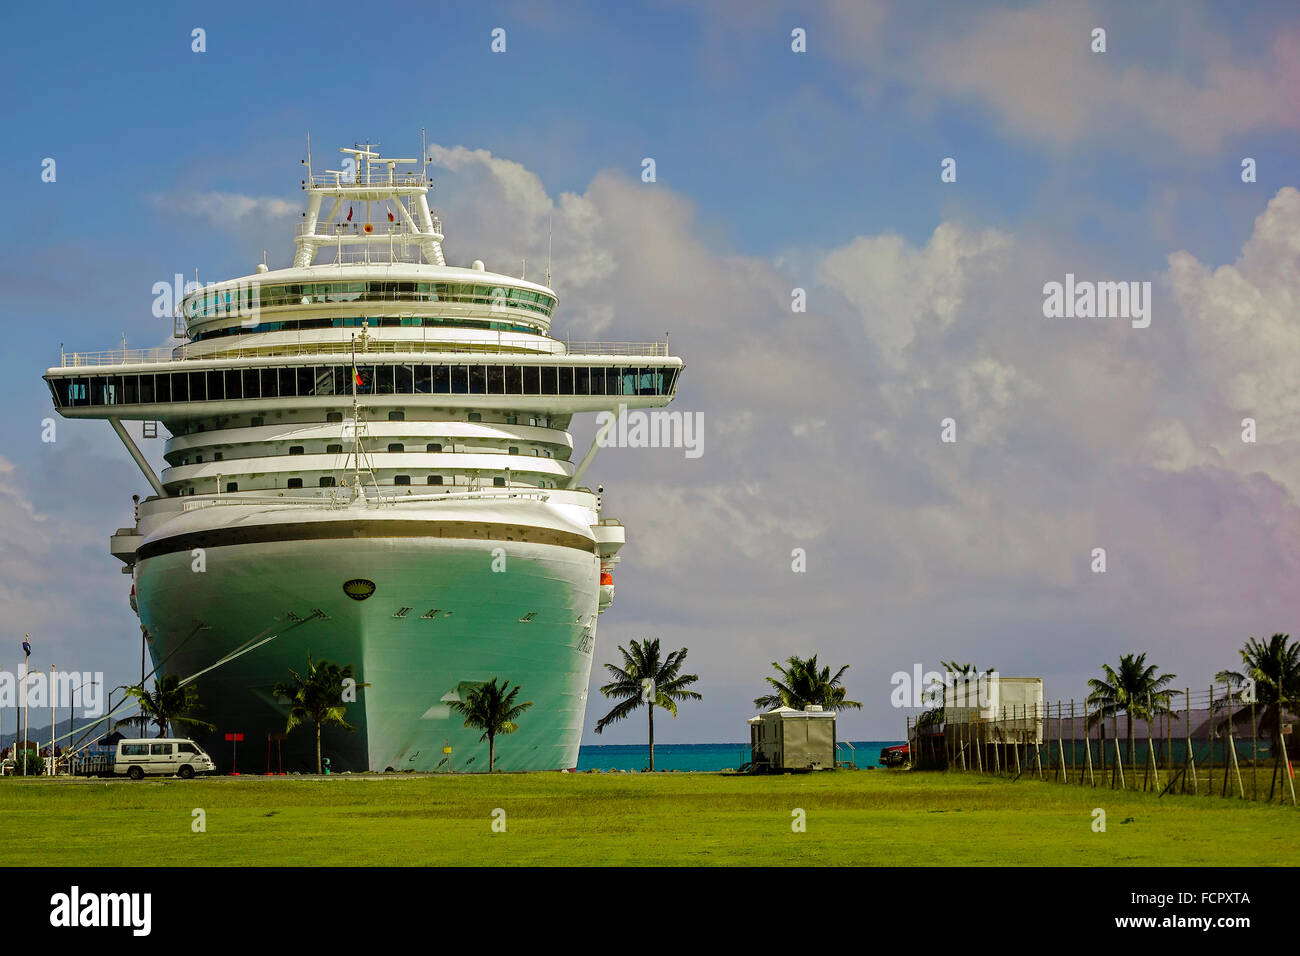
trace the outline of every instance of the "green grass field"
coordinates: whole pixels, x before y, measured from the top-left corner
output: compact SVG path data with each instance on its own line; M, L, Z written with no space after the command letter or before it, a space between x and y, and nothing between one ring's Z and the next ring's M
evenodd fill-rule
M843 771L799 776L756 777L707 774L612 775L566 774L419 776L341 776L330 779L227 777L190 780L0 779L0 843L8 865L713 865L1270 865L1292 862L1300 828L1300 810L1231 800L1112 792L1034 781L935 773ZM1092 832L1094 807L1106 810L1106 833ZM806 832L792 832L793 809L806 811ZM191 831L196 807L206 814L206 833ZM495 808L505 810L505 833L491 829Z

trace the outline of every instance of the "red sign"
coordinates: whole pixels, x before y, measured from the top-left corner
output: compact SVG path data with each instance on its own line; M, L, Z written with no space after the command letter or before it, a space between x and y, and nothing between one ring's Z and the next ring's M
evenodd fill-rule
M224 738L228 741L234 741L236 742L244 740L244 733L227 733Z

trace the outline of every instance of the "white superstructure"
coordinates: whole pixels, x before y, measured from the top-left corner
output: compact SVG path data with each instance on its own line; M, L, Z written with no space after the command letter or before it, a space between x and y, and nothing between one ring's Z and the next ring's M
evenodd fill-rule
M487 750L446 705L493 675L517 683L534 706L514 736L497 744L498 765L505 769L557 769L576 765L597 616L613 599L612 571L625 537L621 523L601 515L601 496L580 483L591 454L575 467L568 424L575 413L663 405L671 401L683 363L659 343L568 343L550 335L556 295L545 285L444 261L442 225L426 203L430 182L411 160L387 159L368 146L345 149L341 170L306 175L307 210L297 234L294 266L188 289L179 308L185 342L172 349L65 354L45 376L62 416L109 419L155 492L137 505L135 523L114 535L111 549L133 576L133 601L159 673L198 677L204 718L219 726L204 742L221 764L224 733L244 733L247 742L283 731L287 709L269 690L312 657L352 665L363 687L347 716L357 731L326 730L324 747L337 769L474 769ZM160 422L168 432L162 473L155 473L124 424ZM311 731L296 731L286 743L286 757L315 753Z

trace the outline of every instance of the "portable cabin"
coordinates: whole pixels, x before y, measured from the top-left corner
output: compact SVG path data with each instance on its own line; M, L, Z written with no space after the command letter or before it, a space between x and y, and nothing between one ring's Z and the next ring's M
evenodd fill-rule
M802 711L787 707L780 707L749 719L751 742L751 762L754 770L768 770L777 772L833 769L836 764L835 741L835 712L823 710L820 706L811 705Z

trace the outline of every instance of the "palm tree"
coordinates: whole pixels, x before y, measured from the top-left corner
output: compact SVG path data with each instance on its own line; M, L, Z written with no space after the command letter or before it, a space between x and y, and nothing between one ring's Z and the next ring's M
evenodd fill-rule
M346 705L342 699L345 682L353 677L352 665L342 666L326 661L314 662L308 653L306 674L300 674L291 668L289 672L293 680L277 683L272 690L274 697L286 699L291 703L286 729L287 733L303 723L310 722L315 726L316 759L316 773L322 773L321 744L321 729L324 724L336 724L350 731L356 729L344 719ZM367 687L367 683L356 683L355 687Z
M520 690L520 684L510 689L508 681L503 681L499 687L494 676L490 681L467 690L465 699L452 702L448 705L452 711L464 717L464 727L485 731L479 741L486 740L489 744L489 773L494 771L494 749L495 739L498 734L509 734L517 731L517 720L525 711L533 706L533 702L514 703Z
M178 676L169 675L156 680L153 693L143 686L131 686L125 689L128 696L136 698L139 702L140 716L116 722L117 727L143 719L145 724L152 722L158 727L158 737L166 737L169 724L186 724L210 730L215 729L214 725L201 720L192 715L199 709L197 686L192 683L181 686Z
M1125 713L1127 728L1127 750L1131 773L1136 773L1133 739L1133 717L1149 721L1159 714L1171 713L1171 692L1163 688L1177 677L1173 673L1157 676L1158 666L1146 664L1146 653L1122 655L1118 672L1106 664L1102 665L1105 680L1089 679L1090 694L1086 699L1087 706L1096 708L1087 716L1088 729L1109 717Z
M1216 680L1226 682L1235 693L1249 680L1253 681L1256 702L1261 705L1260 724L1262 732L1273 741L1275 760L1269 798L1272 799L1281 757L1281 749L1278 745L1285 703L1289 700L1293 703L1300 697L1300 643L1291 644L1289 635L1275 633L1266 644L1251 636L1239 652L1245 667L1243 672L1224 670L1216 674ZM1231 719L1235 722L1248 718L1251 708L1245 707L1232 714Z
M680 673L688 652L685 648L671 652L661 660L659 639L647 639L641 642L630 641L630 651L622 646L618 648L623 657L623 666L604 665L615 680L599 689L606 698L622 698L594 727L598 735L610 724L624 718L644 704L648 707L649 771L654 772L654 710L657 705L677 717L677 701L702 698L701 694L685 689L698 680L698 675Z
M828 710L837 710L851 707L861 709L862 703L845 698L847 690L841 680L843 673L849 669L849 665L844 665L831 677L829 666L818 669L817 654L805 659L793 656L787 660L788 668L773 661L772 666L780 673L780 678L768 677L764 679L775 689L774 693L755 698L754 703L758 708L769 709L784 706L802 710L811 705L818 705Z

